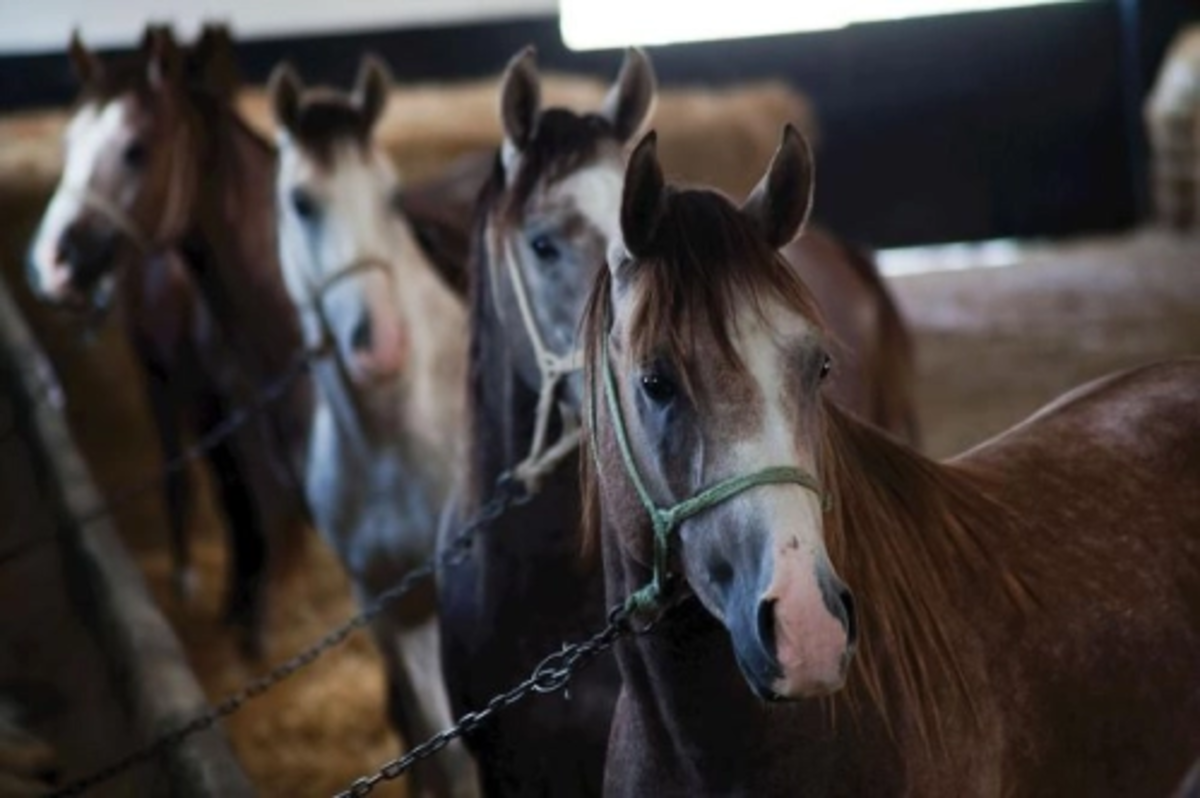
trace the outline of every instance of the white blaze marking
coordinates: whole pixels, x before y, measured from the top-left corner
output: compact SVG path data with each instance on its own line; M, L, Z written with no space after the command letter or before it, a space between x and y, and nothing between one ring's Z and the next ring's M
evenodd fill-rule
M812 473L815 462L811 453L801 461L797 446L797 431L791 422L803 410L784 407L789 396L796 397L797 391L785 391L784 380L795 373L781 359L792 355L791 349L781 344L813 335L812 329L802 317L775 304L764 320L751 308L743 308L737 329L739 333L735 345L750 375L761 393L762 422L756 435L747 437L734 445L731 473L744 474L774 466L798 466ZM796 551L791 541L799 538L802 553L808 555L820 547L821 499L814 492L798 485L783 485L751 491L742 507L749 509L752 503L765 503L765 515L775 531L777 552L783 547L788 551Z
M69 124L65 135L66 155L62 177L39 226L32 249L32 258L44 290L52 294L61 291L69 278L69 272L57 263L56 248L62 233L81 213L84 207L82 198L102 158L118 139L127 122L127 105L122 101L113 101L101 107L89 104L81 108Z

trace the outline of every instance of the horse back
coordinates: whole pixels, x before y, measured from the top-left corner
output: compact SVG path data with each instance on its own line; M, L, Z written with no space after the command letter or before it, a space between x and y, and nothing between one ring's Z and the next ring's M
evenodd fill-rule
M993 653L989 666L994 691L1003 697L1010 772L1026 783L1020 794L1170 795L1200 747L1200 555L1200 358L1149 365L1106 377L1071 392L1010 431L953 460L951 465L975 476L1014 521L994 528L995 548L1007 571L1023 580L1033 601L1030 610L984 623L984 610L972 621ZM978 594L967 606L986 605L990 600Z

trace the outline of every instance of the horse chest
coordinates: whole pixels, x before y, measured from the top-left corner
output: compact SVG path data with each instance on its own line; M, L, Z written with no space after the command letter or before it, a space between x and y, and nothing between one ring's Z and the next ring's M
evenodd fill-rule
M396 574L421 563L433 550L436 519L445 492L427 472L405 455L403 447L394 441L379 441L366 448L350 444L327 408L321 407L315 420L309 461L308 486L309 500L322 534L336 551L351 574L357 577L382 569Z

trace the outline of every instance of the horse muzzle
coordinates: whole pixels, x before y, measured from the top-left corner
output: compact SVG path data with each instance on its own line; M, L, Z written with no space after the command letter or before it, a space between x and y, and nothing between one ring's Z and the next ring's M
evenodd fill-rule
M738 664L754 693L765 700L801 699L829 694L842 688L857 645L857 616L852 594L828 567L821 564L804 575L778 572L769 589L755 601L745 601L742 609L729 625Z

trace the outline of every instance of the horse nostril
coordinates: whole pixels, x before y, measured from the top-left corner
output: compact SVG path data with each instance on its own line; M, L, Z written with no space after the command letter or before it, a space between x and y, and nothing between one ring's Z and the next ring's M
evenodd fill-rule
M772 657L776 655L775 618L775 599L759 601L756 621L759 640L763 647Z
M857 637L857 630L856 613L854 599L850 590L842 585L838 596L843 609L844 615L843 619L846 630L848 645L854 645Z
M355 325L351 334L351 344L353 348L358 351L370 350L372 338L370 320L364 316Z
M79 249L75 235L65 234L59 238L55 251L56 259L58 263L73 266L78 259Z

